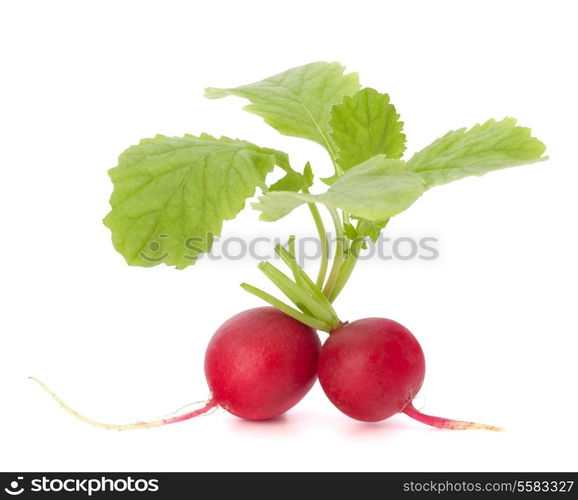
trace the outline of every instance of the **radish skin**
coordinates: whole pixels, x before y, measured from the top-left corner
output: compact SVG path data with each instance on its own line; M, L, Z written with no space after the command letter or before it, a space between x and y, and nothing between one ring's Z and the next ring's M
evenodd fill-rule
M314 330L273 307L261 307L242 312L225 322L213 336L207 348L205 358L205 375L213 396L225 410L239 417L250 420L265 420L281 415L300 401L312 387L317 377L317 367L321 344L318 336Z

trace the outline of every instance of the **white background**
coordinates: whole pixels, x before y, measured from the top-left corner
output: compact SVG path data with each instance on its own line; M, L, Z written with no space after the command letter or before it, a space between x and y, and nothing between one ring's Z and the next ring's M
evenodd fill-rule
M119 2L5 1L0 8L0 134L2 146L1 216L0 415L0 470L106 471L461 470L576 470L578 362L576 194L577 34L571 1L397 2L138 1ZM102 224L112 186L106 173L122 150L146 136L205 132L232 136L289 151L296 166L309 159L317 170L328 175L331 167L321 148L303 140L280 136L257 117L241 111L242 100L207 101L202 97L205 86L237 86L316 60L338 60L360 74L362 83L389 93L406 123L409 155L448 130L494 117L515 116L547 144L551 161L498 172L432 190L389 225L390 234L439 237L440 258L435 261L363 261L337 305L342 320L384 315L407 325L421 341L429 367L418 404L427 412L506 426L505 433L439 431L401 416L373 425L353 421L335 410L317 385L305 400L280 420L262 423L244 422L223 411L185 423L147 431L120 433L91 428L66 414L25 377L39 375L76 409L104 421L122 422L161 415L208 396L203 373L204 348L216 328L232 314L260 304L237 286L243 280L267 286L252 262L203 262L186 270L130 268L112 247L109 232ZM251 210L224 228L230 236L312 234L306 209L273 226L261 222Z

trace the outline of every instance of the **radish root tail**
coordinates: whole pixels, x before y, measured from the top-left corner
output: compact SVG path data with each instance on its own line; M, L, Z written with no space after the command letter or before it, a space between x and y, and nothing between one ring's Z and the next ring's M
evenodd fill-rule
M68 413L80 420L92 426L109 430L115 430L122 431L158 427L188 420L204 414L219 405L213 397L207 401L204 406L196 410L172 417L159 419L146 422L138 422L126 424L112 424L96 421L81 414L69 406L53 391L40 380L34 377L27 377L35 382L53 399Z
M427 415L420 412L415 408L411 402L401 411L413 419L414 419L424 424L443 429L460 430L478 430L503 431L506 429L500 427L472 422L461 421Z

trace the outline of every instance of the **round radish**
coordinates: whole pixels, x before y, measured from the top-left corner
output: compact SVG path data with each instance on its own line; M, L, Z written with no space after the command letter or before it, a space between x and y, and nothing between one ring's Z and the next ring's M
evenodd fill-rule
M380 421L400 412L414 397L421 387L425 372L425 361L422 349L413 335L400 324L388 319L368 318L343 325L334 330L323 347L319 363L319 380L326 394L336 407L352 418L369 422Z
M415 419L432 426L453 429L471 429L478 428L500 430L496 427L424 415L413 407L412 401L420 389L425 375L425 358L420 345L417 340L407 328L392 320L380 318L368 318L341 325L332 331L322 349L319 361L318 375L321 386L332 403L345 414L357 420L372 422L383 420L398 413L403 412Z
M205 357L205 374L214 399L222 407L234 415L251 420L261 420L273 418L287 411L301 400L310 389L316 380L317 366L321 343L314 330L272 307L262 307L244 311L231 318L218 329L209 343Z

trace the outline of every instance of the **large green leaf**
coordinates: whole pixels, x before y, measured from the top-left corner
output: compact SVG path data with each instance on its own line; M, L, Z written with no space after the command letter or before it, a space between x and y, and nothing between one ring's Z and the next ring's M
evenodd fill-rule
M386 159L384 155L378 155L341 175L325 193L316 195L282 191L270 192L260 197L258 202L252 206L261 211L261 220L274 221L284 216L303 203L320 202L331 208L337 208L370 221L382 221L407 209L423 192L423 181L419 175L406 171L404 161Z
M491 171L544 160L543 154L546 148L542 142L532 136L529 128L517 126L515 118L506 118L500 121L492 119L468 129L464 128L449 132L413 156L407 163L407 169L417 173L424 179L427 188L451 182L467 176L479 176Z
M264 187L265 176L274 168L276 160L285 161L285 154L242 141L225 138L218 139L204 134L199 137L188 135L181 137L168 137L161 135L143 141L121 153L118 166L108 172L115 186L110 201L112 209L103 222L111 229L113 244L130 265L151 266L162 263L182 268L194 263L199 254L210 250L213 236L220 235L223 221L234 218L244 207L246 199L254 195L256 186Z
M337 162L343 170L347 170L379 154L383 154L388 158L397 159L401 158L405 149L405 136L402 132L403 125L387 94L381 94L372 88L366 88L350 96L344 97L342 103L333 107L330 120L331 136L338 153Z
M207 88L205 94L209 98L219 98L231 95L242 97L252 102L243 109L263 117L265 122L283 134L304 138L317 142L326 148L335 159L335 153L330 137L329 120L332 106L341 102L344 96L352 94L359 89L358 75L354 73L344 74L344 67L338 63L317 62L297 67L258 82L234 88Z

